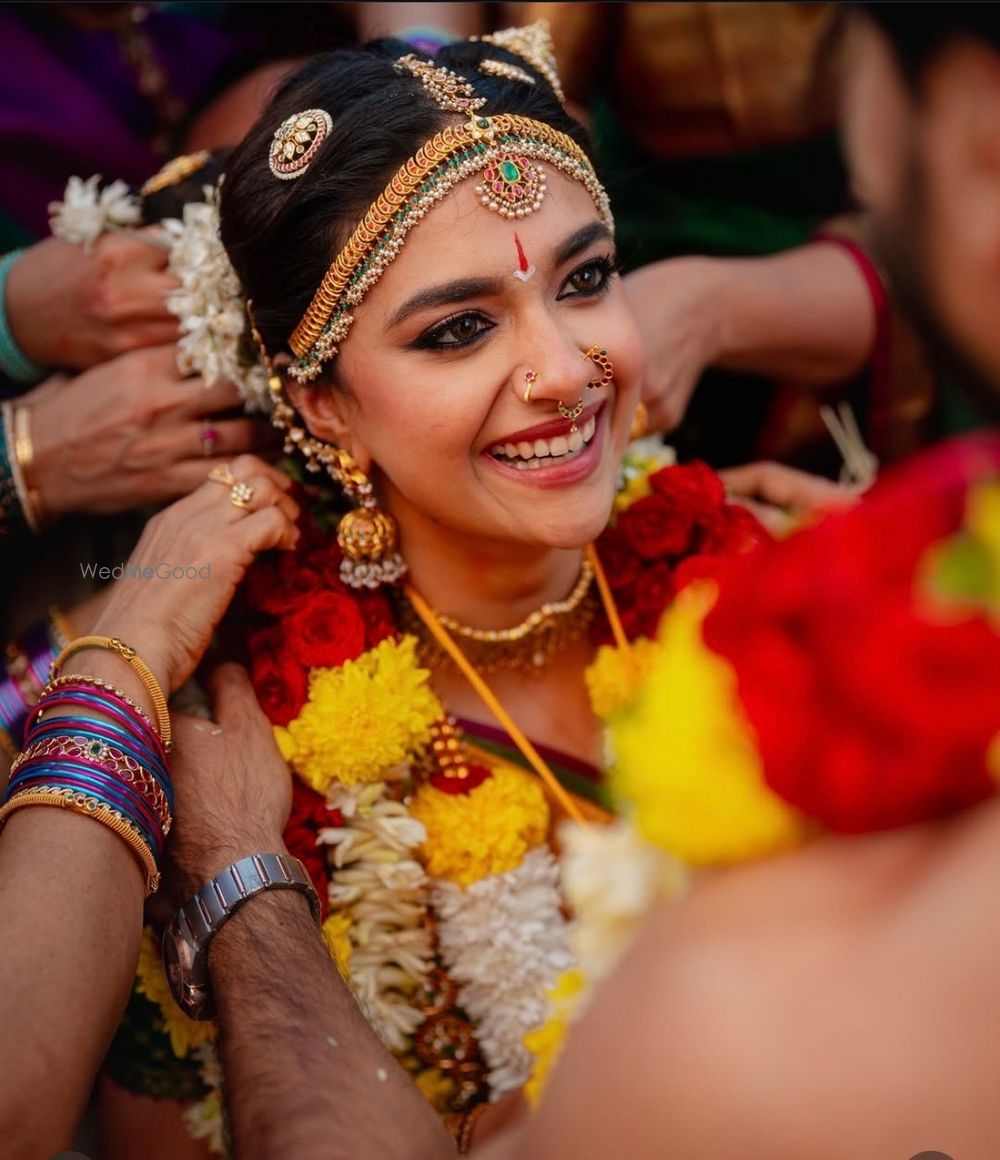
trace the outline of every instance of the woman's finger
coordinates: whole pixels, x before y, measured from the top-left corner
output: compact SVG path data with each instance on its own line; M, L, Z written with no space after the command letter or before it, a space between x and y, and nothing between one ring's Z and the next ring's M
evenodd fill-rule
M199 423L189 422L177 428L177 446L184 449L187 457L199 454L206 456L236 456L262 448L270 448L281 442L280 432L264 419L247 417L235 419L207 419Z

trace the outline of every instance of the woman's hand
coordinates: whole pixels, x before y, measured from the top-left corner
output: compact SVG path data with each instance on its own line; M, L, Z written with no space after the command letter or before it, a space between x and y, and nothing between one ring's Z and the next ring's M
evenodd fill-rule
M230 464L228 481L209 479L188 496L150 518L125 567L125 574L111 587L106 603L90 629L95 634L120 638L133 648L153 671L166 694L174 691L194 672L255 553L272 548L294 548L300 534L295 524L300 509L287 493L293 482L277 469L250 455L239 457ZM233 502L233 483L247 484L252 494L243 507Z
M780 536L792 530L802 521L832 508L849 506L860 499L861 489L845 486L776 462L762 461L719 471L731 501L744 505L755 514L769 531Z
M12 332L24 355L43 366L85 369L137 348L160 345L177 339L177 319L166 309L166 297L179 283L166 269L168 252L154 229L140 232L113 232L100 235L89 252L81 246L52 236L29 248L10 269L7 285L7 310Z
M642 398L649 412L649 429L655 431L671 431L680 424L703 371L717 360L720 352L722 329L718 313L718 291L725 264L713 259L686 257L657 262L629 274L623 282L642 336L644 364Z
M174 824L168 845L163 888L169 907L168 919L195 892L228 864L248 855L284 851L283 832L291 807L291 778L275 742L270 724L260 709L245 670L234 664L223 664L212 673L209 684L214 720L172 715L174 746L170 760L175 792Z
M176 349L172 344L130 352L71 379L55 375L21 400L30 407L34 463L31 474L46 520L72 512L112 514L147 504L165 502L189 493L204 480L210 468L227 457L275 445L276 435L266 420L242 417L217 420L210 417L242 404L236 388L225 383L206 389L200 378L183 378L176 367ZM201 436L208 425L216 435L213 458L205 457Z

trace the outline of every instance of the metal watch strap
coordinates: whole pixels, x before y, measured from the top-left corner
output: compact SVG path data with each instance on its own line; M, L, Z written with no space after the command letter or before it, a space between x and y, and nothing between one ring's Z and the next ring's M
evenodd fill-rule
M263 853L243 858L227 867L195 894L182 908L181 912L196 943L203 947L237 909L257 894L274 889L293 889L307 894L314 917L318 922L321 916L319 900L307 872L299 860L282 854Z

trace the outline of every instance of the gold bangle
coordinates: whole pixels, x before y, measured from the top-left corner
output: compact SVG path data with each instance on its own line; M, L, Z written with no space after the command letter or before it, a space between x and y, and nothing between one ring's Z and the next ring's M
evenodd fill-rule
M15 412L13 404L6 402L0 405L0 414L8 447L13 451L9 459L10 474L26 525L32 533L38 535L40 528L40 512L37 489L28 486L22 467L21 456L25 450L23 435L15 437ZM28 445L31 460L33 460L33 451L29 436Z
M19 809L34 806L50 806L70 810L95 819L120 837L129 847L139 862L145 876L145 897L149 897L158 889L160 877L152 850L142 836L129 821L106 803L95 797L90 797L74 790L52 786L42 786L16 792L0 810L0 830L4 826L9 816Z
M118 638L86 635L77 638L61 651L53 663L50 674L50 682L55 678L63 664L73 655L86 649L100 649L120 656L136 673L146 688L152 701L159 735L166 751L170 751L172 744L171 726L166 699L154 674L133 649Z

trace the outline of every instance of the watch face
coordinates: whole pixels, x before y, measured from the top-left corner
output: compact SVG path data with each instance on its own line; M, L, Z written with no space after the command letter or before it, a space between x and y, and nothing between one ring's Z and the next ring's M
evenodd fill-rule
M206 955L185 934L176 921L164 931L162 949L165 974L175 1001L184 1013L196 1020L210 1018L211 992L206 967Z

